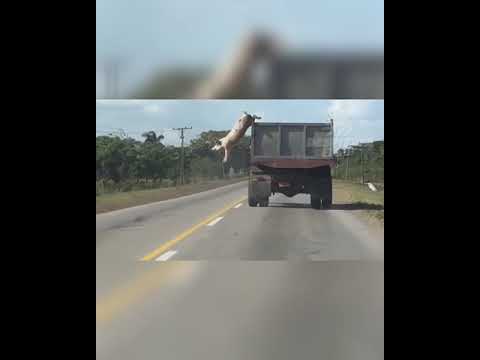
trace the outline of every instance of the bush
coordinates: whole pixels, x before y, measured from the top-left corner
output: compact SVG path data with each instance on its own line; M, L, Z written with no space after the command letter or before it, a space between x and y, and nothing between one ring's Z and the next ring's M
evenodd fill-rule
M127 192L132 190L133 188L133 184L131 183L125 183L120 186L120 191L123 192Z

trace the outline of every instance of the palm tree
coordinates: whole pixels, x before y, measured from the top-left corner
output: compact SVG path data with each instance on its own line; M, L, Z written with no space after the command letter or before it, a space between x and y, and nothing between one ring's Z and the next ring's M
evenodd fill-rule
M149 131L142 134L143 135L141 136L145 138L145 143L157 144L161 142L164 138L164 136L160 134L160 135L156 136L158 135L153 131Z

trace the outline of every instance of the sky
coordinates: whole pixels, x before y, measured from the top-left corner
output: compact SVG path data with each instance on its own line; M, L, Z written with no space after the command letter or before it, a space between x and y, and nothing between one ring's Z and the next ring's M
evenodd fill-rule
M240 38L253 29L261 28L274 32L291 48L308 49L384 49L384 0L202 0L96 0L96 49L97 65L111 58L121 59L122 81L128 83L134 80L143 80L151 70L166 65L207 65L216 64L232 50ZM100 76L97 72L97 87L101 85Z
M182 127L193 127L185 132L185 139L186 143L204 131L213 130L230 130L243 111L262 116L262 121L271 122L328 122L331 116L334 120L335 138L335 151L348 145L384 139L384 100L378 100L96 100L96 136L118 132L121 128L128 136L140 139L143 132L153 130L165 136L164 143L171 145L180 145L179 132L171 129Z

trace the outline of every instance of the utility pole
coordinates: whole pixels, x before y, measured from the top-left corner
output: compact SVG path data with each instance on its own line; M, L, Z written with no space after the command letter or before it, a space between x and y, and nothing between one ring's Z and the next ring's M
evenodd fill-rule
M361 183L364 184L365 182L365 174L364 169L365 171L364 160L364 154L365 144L359 143L361 144L353 146L351 147L355 150L359 150L360 151L361 169Z
M348 146L345 152L346 163L345 174L345 180L348 180L349 170L349 159L352 155L352 146Z
M348 180L348 175L349 159L349 155L347 152L346 161L346 165L345 176L345 180Z
M182 186L184 183L184 130L188 130L193 128L191 127L183 127L181 128L176 128L172 129L175 130L180 131L181 145L181 150L180 169L180 182Z
M362 184L365 184L365 175L364 156L365 158L364 152L365 146L363 143L361 146L361 164L362 180Z

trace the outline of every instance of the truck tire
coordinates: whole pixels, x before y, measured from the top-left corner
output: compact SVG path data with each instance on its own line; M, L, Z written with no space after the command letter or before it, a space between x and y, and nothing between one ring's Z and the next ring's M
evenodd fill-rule
M329 180L329 184L327 193L325 195L322 200L322 207L325 209L329 209L331 208L333 195L332 190L332 180L330 176Z
M252 187L251 189L252 185L251 180L249 180L248 189L248 203L250 207L256 207L258 203L258 202L255 196L253 196Z
M321 207L321 199L319 195L315 194L312 194L310 195L311 199L311 207L314 209L320 209Z
M332 199L330 198L326 198L322 200L322 207L325 209L330 209L332 204Z
M248 203L250 207L256 207L258 203L255 198L251 197L248 198Z

